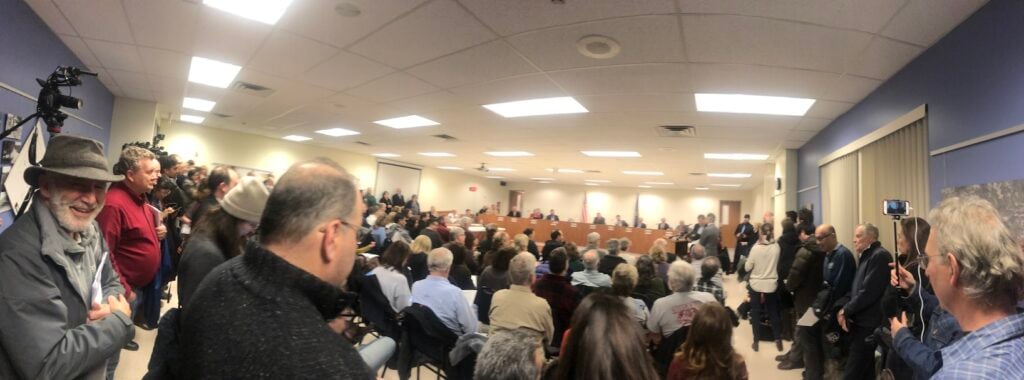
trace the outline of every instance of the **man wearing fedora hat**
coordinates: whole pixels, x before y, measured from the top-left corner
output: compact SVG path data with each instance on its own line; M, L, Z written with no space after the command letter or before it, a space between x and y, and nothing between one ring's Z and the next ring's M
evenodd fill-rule
M117 274L111 266L103 236L94 220L103 207L109 182L121 181L123 176L110 174L100 142L66 134L51 138L41 164L25 170L24 178L28 184L39 188L28 211L0 236L0 370L0 379L40 378L73 379L101 379L105 376L106 361L134 336L130 308Z

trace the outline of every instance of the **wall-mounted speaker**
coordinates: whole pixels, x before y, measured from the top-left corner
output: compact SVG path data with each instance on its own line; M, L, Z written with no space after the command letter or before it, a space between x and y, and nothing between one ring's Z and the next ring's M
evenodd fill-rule
M507 182L505 181L501 181L499 182L500 186L507 186Z

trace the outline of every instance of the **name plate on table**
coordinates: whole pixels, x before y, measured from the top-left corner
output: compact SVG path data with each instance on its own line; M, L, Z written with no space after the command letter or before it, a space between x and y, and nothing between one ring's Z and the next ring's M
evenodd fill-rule
M557 222L550 222L550 226L555 227L557 227L559 223Z
M537 220L535 219L531 219L530 222L531 225L535 225L537 224Z
M498 222L506 220L504 219L506 218L502 216L498 216L497 219Z
M645 230L644 233L646 235L651 235L653 231L651 230Z
M632 232L632 228L625 228L625 232L627 233L631 233Z
M573 228L577 227L577 224L575 223L570 223L570 227Z
M514 218L509 219L511 220L509 221L513 223L518 222L518 218L513 217Z
M607 231L614 231L615 229L615 227L613 226L607 226Z
M592 230L597 229L597 225L593 225L593 224L588 227Z

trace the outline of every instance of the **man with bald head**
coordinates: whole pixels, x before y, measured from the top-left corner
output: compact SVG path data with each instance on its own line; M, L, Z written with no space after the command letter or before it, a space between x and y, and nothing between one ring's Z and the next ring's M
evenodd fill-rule
M874 330L884 322L881 299L889 283L889 265L893 260L892 256L878 241L879 230L874 225L867 223L858 226L855 230L854 239L854 248L860 255L859 263L853 283L849 300L838 313L839 325L850 334L849 356L844 371L844 379L861 379L873 377L874 368L874 352L878 343L873 341L869 343L865 339L873 334Z
M573 273L571 283L573 286L602 287L611 287L611 279L609 275L599 272L598 268L600 261L600 257L599 252L595 249L588 249L583 255L582 259L584 267L584 271Z
M207 276L181 315L180 346L181 378L375 378L374 373L341 333L346 322L338 317L349 302L341 289L353 267L360 219L365 206L360 198L356 179L328 158L294 164L282 177L268 198L259 227L260 244L249 244L245 253L219 266Z

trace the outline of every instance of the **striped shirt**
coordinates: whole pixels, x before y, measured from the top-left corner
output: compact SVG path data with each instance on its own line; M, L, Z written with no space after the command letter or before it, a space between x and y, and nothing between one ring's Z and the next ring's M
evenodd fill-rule
M1018 313L987 325L966 335L953 344L941 350L943 367L932 379L1024 379L1024 314Z

